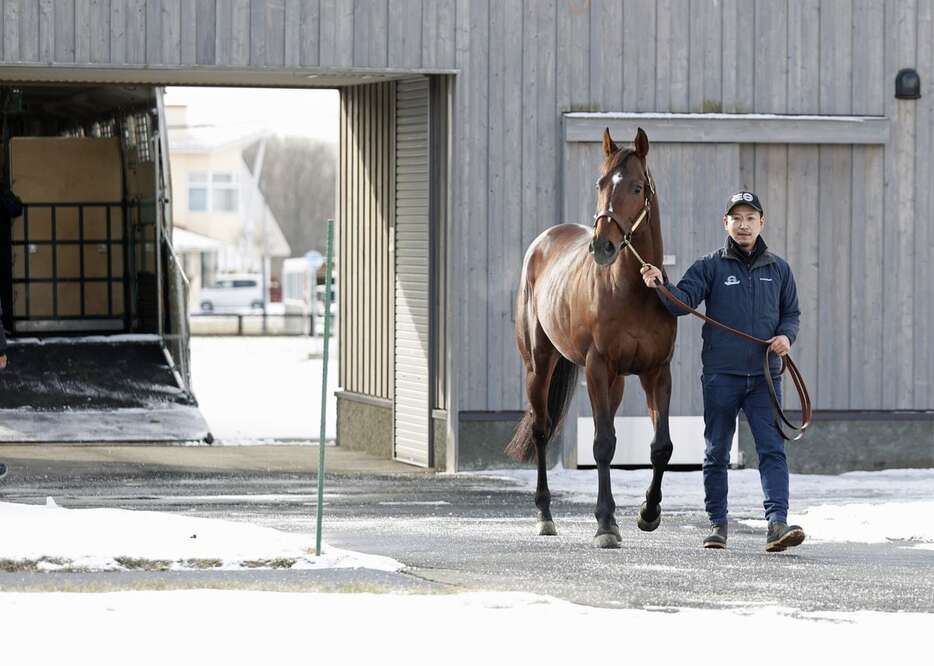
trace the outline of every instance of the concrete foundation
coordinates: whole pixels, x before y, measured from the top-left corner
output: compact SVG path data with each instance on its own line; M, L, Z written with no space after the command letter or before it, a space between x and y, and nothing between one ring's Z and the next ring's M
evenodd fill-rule
M447 436L447 413L436 412L432 416L433 440L433 459L434 463L433 468L437 471L445 471L447 463L447 451L448 447Z
M392 443L393 439L392 426L392 402L340 391L337 395L337 444L349 450L362 451L387 460L392 459Z
M458 470L475 470L525 467L534 468L535 464L519 464L504 454L504 448L511 439L519 422L523 416L523 412L461 412L459 424L458 455ZM548 467L552 467L557 463L561 453L561 440L557 437L548 447L546 456Z
M832 474L861 470L867 471L898 468L934 468L934 413L824 412L815 414L812 423L801 441L785 443L790 472L797 473ZM739 445L744 467L757 468L758 459L753 438L747 422L741 416L739 430ZM797 415L789 416L791 422L797 422Z

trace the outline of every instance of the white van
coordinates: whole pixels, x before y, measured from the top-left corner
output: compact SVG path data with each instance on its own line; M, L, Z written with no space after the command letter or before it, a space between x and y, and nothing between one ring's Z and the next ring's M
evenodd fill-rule
M200 307L203 312L210 312L226 310L253 309L262 309L264 305L264 298L262 286L262 276L257 274L226 274L218 276L212 287L202 288L200 294Z

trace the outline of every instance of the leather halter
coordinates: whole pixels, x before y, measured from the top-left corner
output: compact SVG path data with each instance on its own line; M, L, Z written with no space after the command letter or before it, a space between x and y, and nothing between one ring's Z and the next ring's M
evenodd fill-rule
M628 233L624 231L623 221L616 212L612 210L612 196L615 191L615 185L610 197L609 207L605 210L595 215L593 225L594 229L601 219L608 219L616 224L623 236L623 240L619 247L620 251L631 244L632 236L644 220L648 218L651 210L651 198L655 193L654 180L647 167L645 173L646 173L647 188L644 204L640 213L631 227Z

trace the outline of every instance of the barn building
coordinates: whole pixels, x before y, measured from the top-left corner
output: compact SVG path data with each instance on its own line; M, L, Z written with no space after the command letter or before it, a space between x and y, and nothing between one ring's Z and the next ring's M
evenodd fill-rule
M339 444L443 470L504 465L501 450L525 406L523 373L513 338L513 305L524 248L548 225L590 220L602 129L627 142L641 125L653 143L649 157L660 197L667 272L677 278L693 260L724 242L720 221L727 195L741 187L757 190L767 211L766 240L795 270L803 312L801 332L793 351L811 387L817 416L807 440L789 449L793 470L817 471L934 465L934 279L934 198L930 155L934 146L934 97L928 93L934 66L934 6L914 0L790 0L743 2L736 0L430 0L99 0L7 0L0 15L3 90L137 90L139 86L218 85L337 88L341 93L339 201L340 349ZM700 408L699 324L682 319L674 365L675 462L697 463ZM616 465L640 464L649 458L641 388L630 380L619 415ZM554 456L568 466L588 465L587 403L581 390ZM748 435L741 424L736 453L748 451ZM169 222L157 218L156 231L170 232ZM4 297L5 313L19 307Z

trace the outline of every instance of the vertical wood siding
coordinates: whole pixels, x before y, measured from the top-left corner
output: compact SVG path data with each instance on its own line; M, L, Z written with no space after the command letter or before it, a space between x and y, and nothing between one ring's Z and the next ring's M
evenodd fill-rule
M344 91L341 101L339 197L338 288L341 292L339 320L339 383L344 390L387 399L392 398L392 327L393 279L391 238L394 221L394 184L392 166L395 160L395 83L382 83L356 87Z
M512 298L524 248L535 235L569 213L591 215L590 209L561 204L586 195L569 191L582 182L589 189L597 161L561 143L560 116L567 111L633 111L884 115L892 121L891 141L883 147L740 146L738 160L741 181L766 191L774 233L783 213L785 227L769 241L785 251L799 277L806 324L796 350L817 390L817 407L855 409L934 409L934 356L929 331L934 327L933 240L928 221L934 218L930 159L934 146L931 76L934 66L931 3L919 0L435 0L6 0L0 4L1 50L5 63L172 66L189 64L245 68L260 78L268 67L387 67L458 71L454 90L451 271L462 283L452 303L461 336L456 342L460 410L512 410L524 407L523 380L512 337ZM901 67L916 67L922 76L924 97L916 101L894 100L894 77ZM688 173L675 164L668 179L679 182L707 174ZM706 214L703 198L683 214L694 220ZM728 190L723 178L711 186Z

